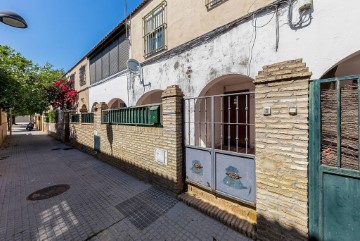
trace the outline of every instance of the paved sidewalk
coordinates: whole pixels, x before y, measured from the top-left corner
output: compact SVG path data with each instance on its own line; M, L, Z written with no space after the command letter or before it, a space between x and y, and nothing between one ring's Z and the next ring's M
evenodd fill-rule
M249 241L245 237L229 228L189 207L155 187L139 180L75 149L63 150L68 147L39 132L24 132L24 126L16 126L12 136L0 149L0 240L128 240L206 240L210 241L231 240ZM27 196L37 190L56 184L67 184L71 186L67 192L49 199L37 201L27 201Z

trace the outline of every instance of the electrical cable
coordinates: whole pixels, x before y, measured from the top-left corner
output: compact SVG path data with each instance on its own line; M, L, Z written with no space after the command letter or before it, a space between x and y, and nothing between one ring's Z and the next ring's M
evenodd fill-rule
M255 16L257 12L254 12L252 17L252 21L251 23L253 27L253 31L250 43L249 53L249 57L247 69L247 75L250 76L251 68L250 66L253 58L253 51L255 44L257 36L257 30L258 28L262 28L266 26L273 20L273 19L275 15L278 19L278 6L277 4L273 4L268 7L272 9L275 7L275 10L273 14L269 20L265 24L258 26L257 23L257 19ZM276 50L277 48L277 43L276 45Z
M252 20L253 32L251 39L250 44L252 43L252 44L249 49L249 57L247 71L247 75L250 76L250 72L251 68L250 67L252 61L253 51L253 50L255 43L257 35L257 30L256 32L257 24L257 19L255 19L255 14L254 12Z
M276 11L275 9L276 13L276 42L275 49L277 53L279 46L279 36L280 38L279 34L280 36L279 27L279 12L278 5L276 5Z
M308 20L308 22L305 26L304 24L306 21L304 20L305 14L306 16L306 11L301 11L300 14L298 22L294 23L293 22L293 7L297 0L287 0L288 2L288 22L291 29L296 29L308 26L311 22L311 13Z

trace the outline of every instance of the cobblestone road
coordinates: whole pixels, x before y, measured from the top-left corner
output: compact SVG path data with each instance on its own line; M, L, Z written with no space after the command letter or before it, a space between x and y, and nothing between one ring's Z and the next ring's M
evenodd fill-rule
M138 180L92 157L74 149L66 150L67 146L39 132L24 132L24 126L15 126L13 135L0 149L0 240L128 240L206 240L210 241L231 240L249 240L240 234L178 201L173 197L153 186ZM36 201L27 200L28 195L37 190L56 184L67 184L71 186L67 192L49 199Z

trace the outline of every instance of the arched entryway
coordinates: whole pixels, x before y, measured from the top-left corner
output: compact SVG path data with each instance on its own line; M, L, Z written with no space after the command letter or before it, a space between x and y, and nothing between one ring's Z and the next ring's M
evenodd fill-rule
M360 51L358 51L354 53L345 58L334 65L327 71L323 75L321 78L322 79L338 77L353 75L360 75Z
M186 174L188 183L196 185L206 189L210 189L215 192L233 199L237 199L252 206L255 202L255 193L256 189L255 176L255 112L254 93L255 87L251 78L241 75L233 74L220 77L209 82L203 89L198 97L189 98L185 98L184 107L184 123L186 155Z
M309 200L310 212L310 236L319 240L360 240L360 235L358 231L360 216L359 210L360 184L359 145L359 103L360 69L360 50L335 64L318 80L311 80L310 85L310 112L309 116L310 128L309 163L310 171L309 186L310 196Z
M87 108L86 104L83 104L80 109L79 112L85 113L88 112L88 108Z
M194 120L193 133L193 143L201 147L207 147L211 146L212 136L210 123L213 113L214 117L214 135L215 147L221 150L230 151L248 154L255 154L255 104L254 93L255 87L252 79L246 76L233 74L220 77L208 83L201 92L198 98L192 100L188 104L193 105L193 116ZM211 98L214 102L212 106Z
M162 99L161 95L162 97L163 90L158 89L156 90L152 90L148 92L147 92L141 96L136 105L138 106L151 105L159 105L159 110L160 108L159 115L161 125L163 122L163 116Z
M124 101L119 98L115 98L111 100L108 103L108 104L109 109L115 109L122 108L126 107L126 105Z
M162 98L161 98L163 91L164 90L152 90L148 92L145 93L138 101L136 105L138 106L143 105L155 104L159 104L162 103Z
M97 106L98 102L94 102L92 105L91 110L91 112L95 112L96 104Z

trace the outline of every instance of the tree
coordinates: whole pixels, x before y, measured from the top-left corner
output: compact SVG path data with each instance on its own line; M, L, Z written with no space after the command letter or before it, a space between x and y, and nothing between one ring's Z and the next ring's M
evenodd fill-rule
M48 93L48 100L55 110L56 109L58 108L62 110L68 110L72 108L76 102L78 97L78 93L72 86L72 81L67 81L63 79L58 79L60 80L55 81L51 87L47 89Z
M64 70L55 70L51 64L47 63L43 66L40 66L27 59L13 49L7 46L0 46L0 108L6 109L13 108L14 115L27 115L37 113L42 113L49 105L47 88L49 88L55 80L61 78L64 74Z

